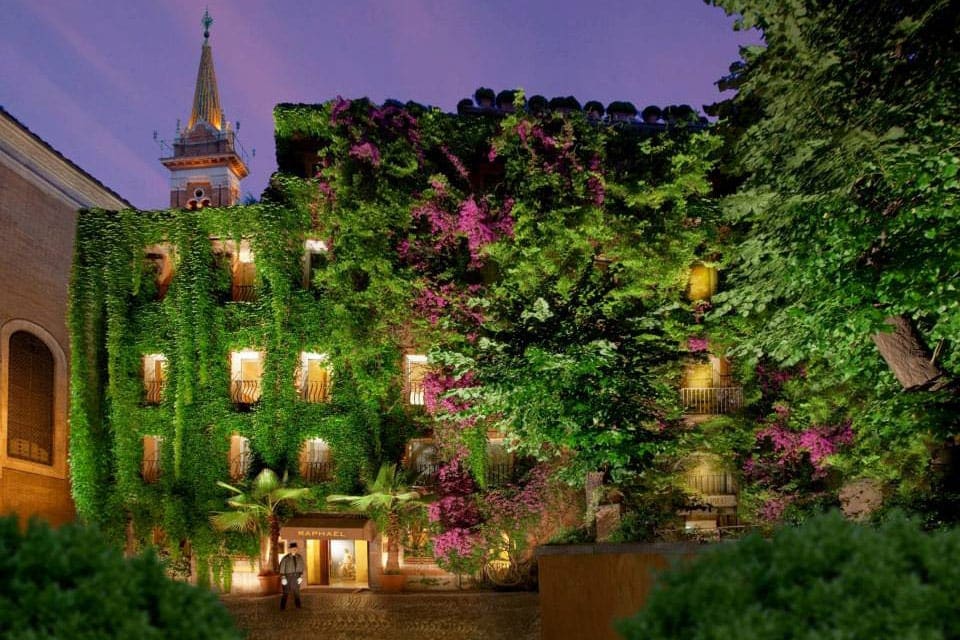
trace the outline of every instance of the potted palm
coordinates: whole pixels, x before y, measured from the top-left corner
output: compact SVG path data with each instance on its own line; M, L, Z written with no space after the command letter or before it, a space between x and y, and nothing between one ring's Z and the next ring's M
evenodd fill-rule
M309 488L296 488L286 487L286 474L282 481L272 470L264 468L253 480L248 491L220 481L216 484L234 493L226 502L234 510L216 513L211 516L212 525L221 530L233 530L253 533L261 542L260 572L258 576L263 594L278 593L280 584L278 550L281 525L281 507L295 503L309 494ZM269 534L269 548L267 555L262 552L262 543L265 534ZM263 562L265 554L268 562Z
M374 481L367 484L367 493L361 496L333 495L326 497L329 503L346 505L350 510L368 514L377 524L379 529L387 535L387 559L381 582L383 591L401 591L405 583L405 576L400 573L399 556L400 545L403 534L403 517L424 507L420 493L408 488L402 473L398 471L396 465L384 463L380 468Z

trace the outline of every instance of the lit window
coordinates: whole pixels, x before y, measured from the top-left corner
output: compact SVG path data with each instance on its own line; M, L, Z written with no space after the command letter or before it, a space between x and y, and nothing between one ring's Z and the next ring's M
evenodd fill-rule
M328 402L330 398L332 373L327 355L318 353L306 352L301 352L300 363L295 381L300 397L307 402L316 403Z
M153 483L157 482L161 474L161 461L162 437L153 435L143 436L143 455L141 469L141 473L144 481L148 483Z
M173 249L169 244L163 243L161 244L153 245L146 248L146 256L147 260L153 263L155 271L155 282L157 290L156 299L161 300L164 298L172 280L174 273L174 268Z
M696 264L691 269L688 285L688 296L691 301L704 300L709 300L716 293L718 284L718 273L716 268L707 266L703 264Z
M328 443L320 438L313 438L305 441L300 453L300 473L303 479L309 482L319 482L332 480L333 474L333 468L330 449Z
M145 394L145 400L147 404L158 404L161 402L166 380L167 361L164 355L160 354L148 354L143 357L143 370L142 374Z
M252 457L249 438L236 434L231 436L229 456L229 460L230 477L234 482L238 482L242 480L248 475Z
M263 355L261 351L246 350L242 351L236 351L231 354L231 399L235 404L244 405L250 405L256 403L261 398L261 388Z
M424 381L429 369L427 356L423 355L407 354L404 360L404 370L405 394L408 404L413 405L424 405Z
M234 254L234 258L232 262L231 297L233 301L241 301L250 302L256 299L255 289L256 277L256 269L253 251L248 240L242 240L239 244L238 250Z
M313 239L307 239L304 243L303 273L302 282L304 288L309 288L313 281L315 272L324 266L328 257L328 246L323 240Z

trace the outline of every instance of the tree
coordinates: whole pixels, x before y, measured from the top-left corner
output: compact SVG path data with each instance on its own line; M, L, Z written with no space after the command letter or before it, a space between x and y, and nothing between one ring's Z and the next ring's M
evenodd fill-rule
M736 637L751 640L818 638L953 638L960 634L953 596L960 587L960 573L954 570L954 559L960 547L960 530L925 532L915 523L899 515L875 528L846 521L837 511L797 527L781 527L769 541L756 534L731 544L717 545L692 561L663 574L643 609L633 618L619 623L624 638L651 640Z
M906 474L905 460L890 460L889 452L914 449L918 438L942 439L956 427L953 394L941 392L960 371L960 299L955 292L960 278L960 219L958 215L960 119L960 4L944 1L715 0L711 3L740 16L739 26L760 28L766 45L747 48L735 81L739 93L723 110L734 147L732 169L742 186L725 201L725 223L734 230L726 254L726 290L715 298L720 308L712 317L732 335L739 355L748 363L766 357L784 367L803 362L807 370L805 410L814 421L831 411L847 412L858 432L864 470L876 474ZM912 399L896 393L899 388L922 392Z
M0 518L0 546L4 550L0 576L0 637L43 640L66 638L85 640L181 638L187 640L235 640L241 637L227 611L210 591L169 579L152 551L128 559L109 544L99 530L72 524L54 530L40 521L31 521L24 530L19 527L16 517Z
M371 515L388 538L386 572L399 572L399 556L400 542L403 534L402 517L405 513L424 507L418 492L408 490L402 474L395 464L384 464L379 468L376 478L367 485L367 494L361 496L339 495L331 495L326 498L329 503L344 504L353 510Z
M218 480L218 485L234 493L226 502L235 510L211 515L211 523L220 530L232 530L254 532L261 541L265 532L269 535L270 547L268 564L270 572L275 573L279 570L278 550L283 507L307 497L310 492L309 488L292 488L284 486L286 482L286 477L281 481L273 471L265 468L253 479L249 492Z

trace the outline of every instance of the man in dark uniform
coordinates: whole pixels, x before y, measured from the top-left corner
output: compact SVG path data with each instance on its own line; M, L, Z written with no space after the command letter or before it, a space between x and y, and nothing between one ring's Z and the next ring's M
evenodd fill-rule
M282 595L280 605L281 610L285 609L288 596L292 591L294 597L296 608L301 608L300 588L305 567L304 558L298 554L297 542L291 542L288 547L289 551L280 561L280 568L282 591Z

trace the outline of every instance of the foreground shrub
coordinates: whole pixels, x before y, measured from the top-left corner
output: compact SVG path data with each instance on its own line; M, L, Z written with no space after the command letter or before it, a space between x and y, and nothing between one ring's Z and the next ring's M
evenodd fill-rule
M765 640L841 638L853 640L863 638L933 639L960 638L960 617L956 616L960 587L960 531L922 532L916 523L898 515L876 528L845 521L838 512L815 518L802 526L780 528L770 541L756 535L706 551L695 561L664 573L644 609L633 618L618 623L624 637L633 640L736 638L740 640Z
M128 560L94 530L71 524L55 530L38 521L32 521L25 532L19 529L15 518L0 518L0 637L24 640L102 640L117 639L156 640L170 638L182 640L236 640L242 637L236 630L231 617L212 593L166 577L161 565L151 552Z

